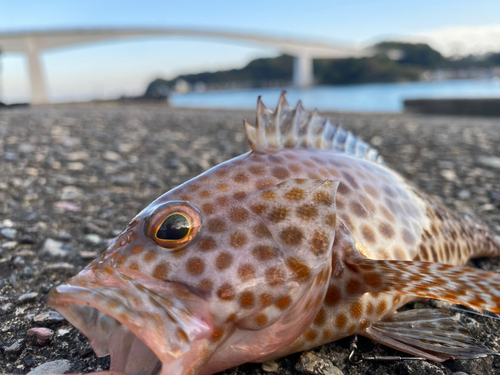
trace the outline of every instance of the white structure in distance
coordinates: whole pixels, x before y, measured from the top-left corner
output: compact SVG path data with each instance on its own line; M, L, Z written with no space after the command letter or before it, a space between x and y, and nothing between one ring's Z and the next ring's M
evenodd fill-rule
M125 29L67 29L0 33L0 53L26 53L28 61L32 98L31 104L44 104L49 102L46 87L46 79L40 63L39 54L42 51L82 44L112 40L119 40L143 37L174 36L186 36L196 38L227 39L269 46L284 54L294 56L293 79L294 86L305 88L311 86L314 80L313 71L313 58L340 58L368 56L373 54L372 50L368 48L337 45L326 43L230 32L195 29L163 28L150 29L132 28Z

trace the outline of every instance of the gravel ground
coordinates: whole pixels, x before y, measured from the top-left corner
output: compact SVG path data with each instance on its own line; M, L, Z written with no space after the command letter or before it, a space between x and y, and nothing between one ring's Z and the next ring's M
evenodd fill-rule
M125 226L132 217L156 197L208 168L248 150L243 131L242 118L253 120L254 112L236 111L178 109L149 105L122 106L108 104L96 106L74 105L11 109L0 113L0 373L25 374L48 361L60 371L85 372L104 370L109 367L109 358L96 358L85 337L47 306L45 300L48 290L77 273L106 247L107 243ZM433 117L410 115L370 115L333 113L330 118L378 148L389 164L425 191L440 197L449 206L461 211L474 212L485 220L500 234L500 157L500 119ZM449 361L442 364L408 361L363 363L355 367L347 361L350 338L263 365L250 363L224 372L228 375L245 374L355 374L500 374L500 357L492 357L471 361ZM462 313L452 312L479 340L491 348L500 350L500 323L492 319ZM359 344L361 351L393 356L395 351L361 338ZM482 260L473 262L476 267L500 271L500 260ZM39 328L49 328L55 334L50 339L50 332ZM416 307L429 307L420 302Z

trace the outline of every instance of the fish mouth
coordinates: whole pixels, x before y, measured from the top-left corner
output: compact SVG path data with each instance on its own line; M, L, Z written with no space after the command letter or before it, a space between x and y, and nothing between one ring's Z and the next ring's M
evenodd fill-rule
M52 288L47 297L47 303L58 311L88 338L93 349L98 357L111 356L110 371L116 371L131 375L180 375L186 373L195 361L198 345L204 339L209 337L214 332L206 311L207 303L203 298L185 287L176 283L162 281L145 276L136 270L101 268L95 267L85 269L65 284Z

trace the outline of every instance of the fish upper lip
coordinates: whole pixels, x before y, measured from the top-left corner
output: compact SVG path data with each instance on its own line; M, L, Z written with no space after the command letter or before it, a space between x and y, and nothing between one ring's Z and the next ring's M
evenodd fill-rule
M116 341L130 340L140 340L135 345L143 351L149 350L163 363L173 362L189 352L194 341L209 337L212 333L213 329L202 308L206 303L203 298L179 284L157 280L127 269L118 269L100 268L96 266L85 269L65 284L52 288L47 297L48 304L56 309L89 338L90 343L99 357L111 354L112 371L125 371L133 359L124 359L123 348ZM150 368L150 372L134 372L138 374L149 374L156 370ZM191 312L196 310L196 315Z

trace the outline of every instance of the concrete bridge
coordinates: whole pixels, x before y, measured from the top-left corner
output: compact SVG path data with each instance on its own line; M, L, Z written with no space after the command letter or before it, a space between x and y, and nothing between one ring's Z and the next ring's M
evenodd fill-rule
M268 46L273 48L282 53L294 56L293 84L299 87L309 87L314 82L312 59L317 58L335 58L358 57L370 55L371 51L367 49L325 43L231 32L195 29L161 28L149 29L138 29L127 28L125 29L68 29L0 33L0 52L5 53L25 53L28 58L32 98L32 104L41 104L48 103L48 97L46 87L46 79L40 62L39 53L43 51L76 45L106 41L152 37L166 37L179 36L197 38L224 39Z

